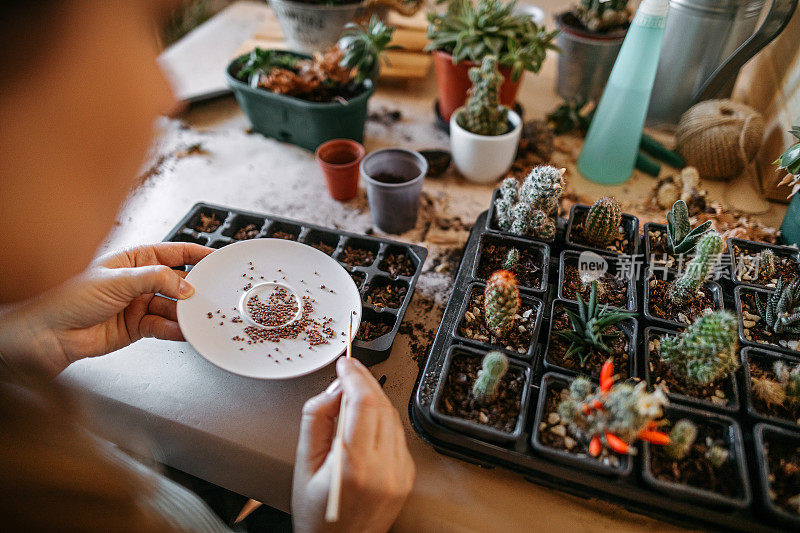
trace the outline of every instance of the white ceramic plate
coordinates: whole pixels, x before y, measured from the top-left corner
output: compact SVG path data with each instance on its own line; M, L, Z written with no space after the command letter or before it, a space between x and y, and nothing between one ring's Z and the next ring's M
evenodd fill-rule
M352 336L358 331L361 317L361 301L358 289L347 271L331 257L312 247L292 241L277 239L251 239L228 245L209 255L191 269L186 279L195 287L196 293L192 297L177 303L178 322L188 342L208 361L232 373L259 379L287 379L308 374L329 364L346 350L347 330L352 315ZM246 322L231 322L240 315L237 310L239 300L247 285L267 281L276 281L292 287L299 296L309 296L316 300L311 318L320 320L324 317L333 318L331 327L336 335L327 343L310 348L302 333L297 339L282 339L277 343L269 341L249 344L245 341L234 341L234 337L250 338L245 332Z

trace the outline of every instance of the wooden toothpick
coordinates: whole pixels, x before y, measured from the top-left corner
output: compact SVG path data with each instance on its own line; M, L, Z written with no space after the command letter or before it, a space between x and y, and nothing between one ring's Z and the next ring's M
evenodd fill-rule
M343 439L346 415L347 396L343 392L341 402L340 411L338 419L336 435L333 442L332 449L333 454L331 478L325 516L325 520L330 523L338 521L339 513L341 490L342 471ZM346 352L346 356L349 360L352 356L352 313L350 316L350 326L348 332L348 340Z

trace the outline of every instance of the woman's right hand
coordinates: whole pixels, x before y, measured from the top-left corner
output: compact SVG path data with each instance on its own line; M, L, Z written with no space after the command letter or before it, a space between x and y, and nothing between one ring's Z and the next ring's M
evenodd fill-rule
M292 497L292 513L295 530L302 533L330 531L383 532L389 529L399 513L415 479L416 469L407 447L404 431L399 414L369 371L358 360L341 357L337 363L338 379L324 392L308 400L304 406L294 474ZM324 517L331 477L333 455L331 451L343 391L348 395L348 409L343 438L342 479L339 520L335 524L327 523Z

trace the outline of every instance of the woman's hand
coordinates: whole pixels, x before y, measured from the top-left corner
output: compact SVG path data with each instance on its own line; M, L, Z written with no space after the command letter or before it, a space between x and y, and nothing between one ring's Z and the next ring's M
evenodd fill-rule
M169 267L195 264L214 250L191 243L160 243L155 245L138 247L100 257L81 275L36 298L5 310L0 316L0 353L12 368L25 369L34 366L54 376L78 359L106 354L121 348L144 337L152 337L169 340L184 340L176 320L176 300L189 298L195 290L184 278L187 272L173 270Z
M383 532L388 530L398 515L415 479L416 469L408 449L400 416L369 371L357 360L342 357L337 362L338 377L325 392L308 400L304 406L294 474L292 501L292 513L295 530L301 533L330 531ZM342 474L339 521L332 524L325 522L324 516L331 476L331 447L335 431L335 420L339 412L342 390L348 395L348 411L344 431Z

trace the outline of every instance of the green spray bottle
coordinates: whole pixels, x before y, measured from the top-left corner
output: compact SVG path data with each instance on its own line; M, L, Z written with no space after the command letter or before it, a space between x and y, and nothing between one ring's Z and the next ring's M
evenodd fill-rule
M669 4L669 0L643 0L633 19L592 120L578 162L578 169L582 175L591 181L604 184L618 184L627 180L632 174L637 156L659 58Z

